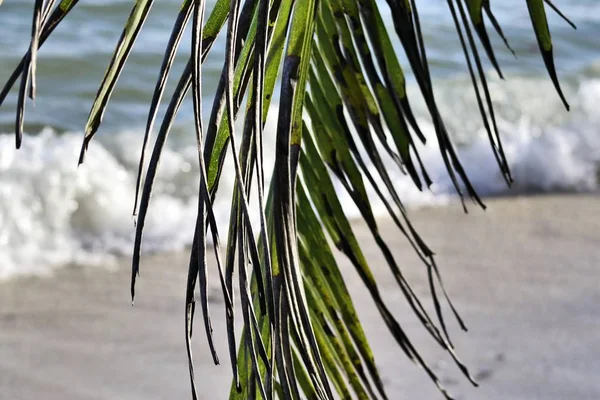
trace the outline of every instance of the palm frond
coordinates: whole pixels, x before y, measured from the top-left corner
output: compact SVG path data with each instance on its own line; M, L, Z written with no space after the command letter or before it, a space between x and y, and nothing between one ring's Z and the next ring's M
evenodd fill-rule
M376 399L389 398L331 245L348 258L364 283L384 323L403 352L425 371L446 397L450 397L386 304L334 186L337 181L356 205L401 292L427 333L450 355L468 380L476 384L454 350L442 311L438 287L462 329L467 330L443 286L433 252L413 227L384 160L388 158L423 191L433 184L416 146L427 141L413 112L407 89L407 70L412 75L431 119L442 159L459 196L470 196L478 205L485 207L463 168L436 98L416 0L387 0L395 32L386 30L377 0L217 0L207 17L205 0L184 0L175 20L154 91L143 138L133 209L137 219L130 292L133 300L139 268L144 225L161 156L175 118L190 89L192 94L199 169L198 206L185 295L185 327L192 397L197 398L191 348L197 287L207 336L215 364L220 362L213 343L208 295L207 235L210 228L220 283L225 298L226 324L233 379L230 399L287 398L333 399L335 390L341 398ZM508 185L512 180L494 110L481 49L500 77L504 76L488 32L489 24L511 49L489 0L446 0L461 45L481 118L500 171ZM35 98L38 51L79 0L35 0L30 47L0 93L0 105L20 77L16 119L16 146L21 145L27 96ZM136 0L92 105L83 140L80 162L101 125L116 85L152 7L154 0ZM434 319L411 287L378 227L368 190L372 188L393 221L422 260L433 298ZM546 16L546 5L575 27L550 0L524 0L545 65L560 98L568 110L554 64L553 46ZM203 122L202 65L220 33L226 36L226 55L208 123ZM224 255L213 208L228 152L233 153L235 183ZM191 55L176 85L148 155L157 115L184 32L191 20ZM264 138L268 112L278 112L275 157L270 185L265 173ZM238 275L243 332L236 341L233 276ZM393 43L399 42L408 62L402 66ZM243 129L236 133L236 122L242 110ZM260 226L253 226L251 215L256 211ZM258 204L250 204L253 192ZM272 103L278 89L278 104Z

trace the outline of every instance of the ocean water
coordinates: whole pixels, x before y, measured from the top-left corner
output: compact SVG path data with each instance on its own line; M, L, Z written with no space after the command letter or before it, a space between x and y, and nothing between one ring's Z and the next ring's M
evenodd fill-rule
M28 102L23 149L14 150L14 122L17 92L13 91L0 109L0 279L23 273L46 273L63 264L107 265L114 257L131 254L134 229L132 214L135 178L146 115L165 46L181 1L167 0L156 2L108 108L102 126L91 145L84 165L77 167L77 159L83 136L83 127L98 86L131 7L132 0L88 0L80 3L40 51L38 69L38 96L34 107ZM597 191L600 159L600 42L596 39L600 28L600 3L595 0L554 1L577 25L577 31L549 12L558 72L572 111L566 113L547 76L530 26L525 0L494 2L493 7L518 58L514 58L491 31L506 81L500 81L488 63L490 87L505 148L516 183L509 191L499 174L481 122L462 53L445 1L422 0L418 1L438 102L459 149L459 155L476 189L483 195L510 195L531 192L584 192ZM197 198L196 191L198 176L190 99L181 111L162 161L144 237L143 252L178 251L191 243ZM432 126L414 84L408 83L413 107L430 141L420 152L435 183L430 192L418 192L404 175L392 172L399 194L409 207L445 202L456 195L436 149ZM7 0L0 6L0 84L4 83L28 47L31 16L30 2ZM221 36L203 68L206 116L222 65L224 48ZM225 226L229 207L227 195L233 183L232 174L225 174L216 206L217 218ZM189 40L182 43L167 97L189 54ZM271 113L266 135L273 133L277 118ZM391 29L391 21L383 1L381 9ZM348 197L341 193L350 213L354 212Z

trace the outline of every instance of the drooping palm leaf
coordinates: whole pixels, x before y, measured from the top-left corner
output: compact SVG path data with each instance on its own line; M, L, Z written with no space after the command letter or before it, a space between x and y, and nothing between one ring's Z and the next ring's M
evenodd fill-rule
M134 205L137 221L131 285L132 298L139 269L143 229L161 155L178 111L191 89L200 173L197 214L185 296L185 326L192 396L197 398L191 348L197 283L206 333L215 363L220 362L213 345L208 299L207 233L210 228L225 305L228 341L233 377L230 399L288 398L332 399L334 390L343 398L373 399L388 398L371 350L330 245L347 257L362 279L385 324L406 356L423 368L445 396L449 396L388 307L335 190L334 181L338 181L356 205L405 298L427 332L449 354L466 377L472 381L465 365L459 360L447 331L437 287L441 290L460 326L467 330L447 295L433 253L411 224L384 158L392 159L394 167L409 175L420 191L432 185L416 144L427 142L411 108L404 70L409 67L432 121L442 159L460 197L464 192L483 207L463 168L436 101L416 0L387 0L396 35L385 28L377 0L217 0L205 21L205 0L184 0L174 23L153 96L143 138ZM500 170L509 185L511 177L496 120L480 49L502 78L501 67L488 34L488 23L509 46L489 0L446 0L462 47L483 123ZM31 46L0 93L0 105L21 76L16 124L16 145L21 145L26 97L35 98L37 51L79 1L35 0L33 10ZM98 128L136 39L151 10L153 0L136 0L90 111L80 161ZM432 318L407 281L377 225L368 194L371 187L396 225L420 257L429 281L437 322ZM550 0L524 0L544 62L557 91L568 109L555 69L545 4L571 24ZM202 120L202 65L220 32L226 36L226 55L208 122ZM213 207L224 168L225 155L233 152L235 182L225 255L222 249ZM148 159L147 153L157 114L180 42L191 20L191 55L170 99ZM269 112L278 112L274 166L264 164L264 130ZM244 331L236 341L233 280L237 270ZM393 42L399 41L409 63L401 66ZM267 194L265 168L274 168ZM242 110L243 130L236 134L236 123ZM253 227L251 214L257 214L261 225ZM279 87L278 104L271 104ZM249 202L255 192L258 204Z
M569 105L562 92L554 65L553 48L551 36L549 29L543 0L527 0L527 4L535 33L542 56L547 69L553 83L557 91L567 110L569 109Z

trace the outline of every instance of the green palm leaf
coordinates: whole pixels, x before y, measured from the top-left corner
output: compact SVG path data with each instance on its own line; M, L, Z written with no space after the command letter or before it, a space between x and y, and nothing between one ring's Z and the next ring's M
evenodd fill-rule
M369 344L331 246L348 258L364 283L385 324L402 351L426 372L447 398L448 393L387 306L333 183L338 181L356 205L403 296L428 333L449 354L466 377L475 384L451 343L437 290L441 291L461 328L467 330L444 288L432 251L412 226L384 158L392 158L395 168L409 175L421 191L432 184L416 145L427 142L411 108L405 75L412 74L434 127L441 157L460 197L465 193L484 208L461 163L436 99L417 5L414 0L387 0L396 33L387 31L376 0L217 0L206 18L204 0L184 0L176 17L157 80L144 133L133 210L137 219L130 291L133 299L139 269L143 230L161 156L178 111L191 89L199 163L198 206L185 295L185 327L192 397L197 398L191 346L198 285L206 334L215 364L220 362L213 343L208 294L207 236L210 229L220 283L224 295L229 349L233 379L230 399L285 398L334 399L334 390L342 399L388 398ZM480 50L502 78L501 67L488 33L489 25L509 45L489 0L446 0L463 50L481 118L500 171L509 185L511 181ZM34 1L31 45L0 93L0 105L21 76L16 115L16 145L21 146L26 98L35 98L38 50L79 1ZM92 105L86 126L80 161L96 133L135 42L152 8L153 0L136 0ZM422 260L432 294L435 321L415 293L378 228L369 196L371 187L393 221ZM550 0L525 0L542 57L555 88L567 108L554 64L552 40L546 16L546 5L572 24ZM226 54L208 122L203 121L202 65L220 33L226 36ZM231 201L231 213L224 255L213 206L224 169L224 159L230 150L233 155L235 186ZM179 79L155 136L151 153L147 155L159 108L181 40L191 20L191 55ZM268 183L264 158L264 130L269 112L278 112L272 180ZM237 291L244 328L238 341L234 327ZM401 65L394 43L399 42L408 62ZM240 110L243 117L242 131L235 132ZM239 289L232 285L237 272ZM260 226L251 222L256 212Z

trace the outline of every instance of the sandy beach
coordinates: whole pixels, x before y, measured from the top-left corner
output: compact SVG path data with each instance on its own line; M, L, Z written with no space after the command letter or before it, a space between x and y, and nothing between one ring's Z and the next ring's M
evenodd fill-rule
M377 276L386 301L453 396L458 399L500 399L525 400L548 399L600 400L600 334L600 196L560 196L508 198L488 200L489 211L483 212L472 206L467 216L458 204L411 211L412 221L436 254L446 287L470 329L468 333L459 332L455 323L449 325L459 354L481 385L474 389L429 338L409 310L363 224L355 223L356 232ZM116 269L65 267L52 276L17 278L0 283L0 399L22 400L177 399L190 398L184 342L183 303L187 258L184 253L146 257L143 262L136 306L131 308L129 294L129 259ZM374 350L390 399L443 399L425 375L407 360L385 329L351 265L340 257L350 290L356 295L356 305ZM222 366L213 366L199 318L195 338L195 356L201 399L224 399L229 388L230 373L225 342L224 315L215 280L212 312ZM424 302L431 305L424 267L390 221L381 220L381 228L397 259Z

